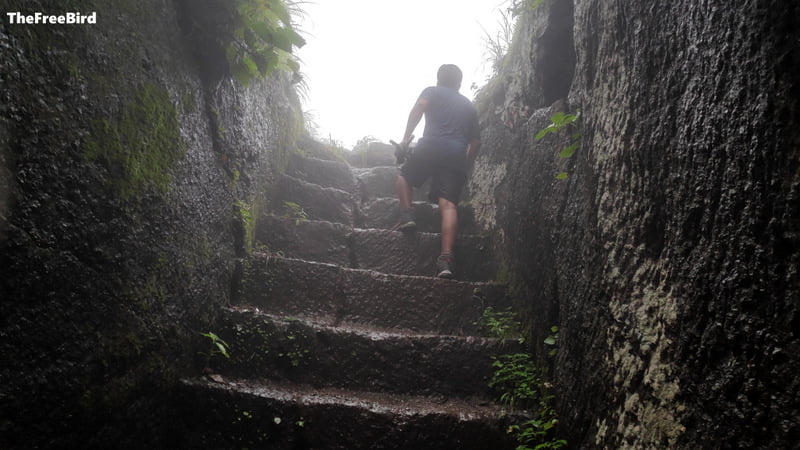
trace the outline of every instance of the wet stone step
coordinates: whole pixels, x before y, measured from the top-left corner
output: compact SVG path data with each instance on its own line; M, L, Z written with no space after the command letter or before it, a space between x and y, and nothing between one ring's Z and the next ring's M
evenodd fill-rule
M286 257L341 265L347 267L373 270L394 274L432 276L437 273L435 263L441 248L440 235L420 232L410 234L379 229L354 229L341 224L264 215L257 222L255 239L274 253L280 252ZM493 279L496 273L491 255L488 237L472 235L462 235L457 239L454 251L455 256L453 268L456 278L461 280L484 281Z
M286 171L286 174L298 179L325 187L334 188L342 190L353 194L358 192L358 186L357 181L349 165L342 161L332 161L294 154L290 157Z
M352 266L350 257L351 251L351 238L352 228L339 223L310 220L298 220L293 218L264 215L257 220L255 234L255 240L273 253L280 253L290 258L341 265L345 267Z
M368 168L356 168L352 169L358 181L360 189L362 202L370 199L386 197L396 197L396 181L399 169L393 166L379 166ZM426 201L428 197L429 183L426 183L419 188L413 189L413 200L418 201Z
M358 226L362 228L378 228L389 229L398 223L399 200L397 198L385 197L370 200L361 204ZM415 218L419 231L439 233L441 220L437 205L425 202L414 202ZM458 205L459 235L466 234L481 234L481 230L475 224L473 211L470 207Z
M220 378L221 383L199 378L182 380L176 399L182 407L181 419L192 426L182 437L182 448L243 448L353 450L365 449L430 450L452 449L475 450L515 448L515 443L505 431L512 420L498 406L474 400L398 396L337 389L315 389L305 386Z
M373 271L344 268L340 266L278 257L256 253L244 261L243 277L238 290L237 303L256 306L268 313L318 319L334 325L361 324L383 328L456 335L478 335L476 323L486 307L504 308L510 304L502 285L489 282L467 282L424 277L386 274Z
M290 317L281 317L262 313L252 307L233 307L225 312L223 325L218 334L229 344L231 359L218 361L217 369L223 374L249 378L265 378L312 385L317 388L332 387L418 395L471 396L489 396L488 382L492 374L492 356L523 351L515 340L505 341L486 337L399 333L360 327L333 327Z
M352 226L357 209L357 205L352 194L340 189L326 187L304 181L288 175L283 175L276 184L274 193L271 197L272 211L282 211L292 216L293 211L285 206L287 201L296 204L304 213L303 217L296 213L293 217L341 223Z
M375 270L385 273L411 275L434 276L438 273L436 266L436 260L441 251L441 239L439 234L417 232L412 234L375 229L354 229L351 235L352 249L352 267ZM457 280L487 281L495 278L496 272L490 250L489 238L475 235L462 235L457 239L453 250L454 254L453 271Z

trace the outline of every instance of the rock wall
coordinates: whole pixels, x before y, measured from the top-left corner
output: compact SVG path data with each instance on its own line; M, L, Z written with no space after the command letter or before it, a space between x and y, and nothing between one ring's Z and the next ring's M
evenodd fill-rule
M279 75L244 87L209 70L209 60L196 57L198 36L186 31L191 12L185 3L163 0L102 2L98 1L0 1L0 188L0 355L0 448L114 448L169 447L170 424L167 397L170 384L192 366L199 350L208 351L199 333L214 329L217 307L228 302L233 286L236 256L245 253L252 239L255 218L276 173L283 167L299 133L299 105L289 80ZM97 12L96 25L24 25L8 23L7 11L63 13L68 11Z
M788 448L800 441L798 301L800 292L797 270L800 254L800 133L798 123L800 7L790 2L765 0L752 2L689 1L667 2L549 0L523 14L504 68L479 96L485 144L469 185L477 218L492 231L519 306L524 310L535 342L541 342L553 324L560 326L557 356L549 362L564 435L575 448ZM565 131L534 139L557 111L579 111L580 148L569 159L557 156L572 138ZM572 80L569 90L546 80L549 71ZM570 176L565 180L554 179L562 170Z

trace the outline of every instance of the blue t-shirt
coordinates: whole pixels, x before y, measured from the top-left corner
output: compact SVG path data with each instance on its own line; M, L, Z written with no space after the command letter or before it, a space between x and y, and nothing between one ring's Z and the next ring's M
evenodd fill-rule
M442 86L434 86L424 89L420 96L429 102L425 111L425 126L423 134L423 139L447 150L463 152L471 140L480 137L477 111L470 100L454 89Z

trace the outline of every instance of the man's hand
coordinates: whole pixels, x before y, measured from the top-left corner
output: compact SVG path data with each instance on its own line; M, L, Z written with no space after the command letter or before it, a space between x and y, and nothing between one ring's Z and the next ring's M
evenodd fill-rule
M409 146L414 137L412 133L423 117L428 104L428 100L424 98L419 98L409 114L408 120L403 139L400 144L403 149L408 149Z

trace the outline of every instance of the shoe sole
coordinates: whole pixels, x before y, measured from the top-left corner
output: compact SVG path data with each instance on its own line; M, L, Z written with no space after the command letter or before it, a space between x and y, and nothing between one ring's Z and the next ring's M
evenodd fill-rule
M396 229L397 231L406 232L412 232L416 231L417 226L415 222L408 222L397 226Z

